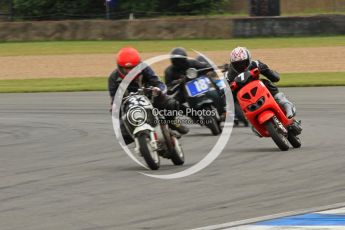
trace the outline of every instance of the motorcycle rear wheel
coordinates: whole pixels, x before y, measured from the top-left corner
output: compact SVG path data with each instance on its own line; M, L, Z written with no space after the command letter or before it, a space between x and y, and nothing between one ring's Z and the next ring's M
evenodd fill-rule
M139 146L139 150L149 168L152 170L157 170L160 166L160 158L157 152L153 150L150 143L151 141L149 134L146 132L142 132L137 135Z
M271 137L275 143L279 148L282 151L287 151L289 148L288 140L287 139L283 134L281 134L277 128L275 123L273 119L269 119L265 124L266 128L269 133Z
M173 147L170 151L171 157L171 161L172 161L174 165L183 165L185 161L184 155L184 151L183 151L182 147L179 142L175 136L171 136L171 142L172 140Z
M211 130L212 134L216 136L220 134L221 133L221 129L218 121L217 120L215 116L204 116L204 122L206 123L205 125ZM212 111L214 109L210 108L205 108L203 109Z

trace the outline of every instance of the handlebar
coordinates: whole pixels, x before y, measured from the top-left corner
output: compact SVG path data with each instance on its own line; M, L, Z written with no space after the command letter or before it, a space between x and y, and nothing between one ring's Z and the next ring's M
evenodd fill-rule
M258 68L254 68L256 69L250 70L250 73L251 77L256 79L259 78L260 72Z
M243 86L249 82L250 82L250 79L257 80L259 79L260 74L260 70L257 68L250 70L238 75L239 76L234 79L236 80L232 82L230 86L231 90L233 91ZM236 79L239 77L241 80L237 82ZM250 76L248 76L248 71L249 73ZM244 77L245 75L248 77ZM241 75L242 77L240 77Z

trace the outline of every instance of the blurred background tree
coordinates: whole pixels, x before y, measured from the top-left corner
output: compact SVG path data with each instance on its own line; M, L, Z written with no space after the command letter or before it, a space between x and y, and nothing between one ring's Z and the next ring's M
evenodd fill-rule
M107 8L109 12L110 19L128 19L130 14L133 14L135 18L143 18L167 16L190 15L225 15L240 15L247 16L250 9L250 1L228 0L107 0ZM0 0L0 18L14 18L17 20L48 20L71 19L95 19L106 18L106 0ZM344 13L345 9L344 0L279 0L282 15L312 15L324 13ZM12 12L12 4L14 8Z
M132 13L137 17L161 16L166 15L188 15L207 14L217 12L227 0L110 0L109 2L111 9L112 18L128 18L129 13ZM13 0L15 13L15 17L23 19L58 19L81 18L104 18L105 10L105 0Z
M13 0L14 5L14 9L16 17L23 18L52 19L66 18L81 17L90 17L104 12L104 0L73 0L75 1L67 0Z
M160 1L159 2L158 7L164 14L164 12L169 14L171 12L179 14L186 14L190 15L205 14L217 12L221 9L222 5L229 1L227 0L174 0L162 0Z

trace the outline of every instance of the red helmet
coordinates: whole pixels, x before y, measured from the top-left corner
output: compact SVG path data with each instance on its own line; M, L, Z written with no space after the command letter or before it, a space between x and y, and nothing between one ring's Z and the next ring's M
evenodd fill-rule
M120 50L117 55L117 63L118 69L120 73L120 77L123 78L135 67L141 62L141 58L139 52L135 49L131 47L125 47L121 49Z

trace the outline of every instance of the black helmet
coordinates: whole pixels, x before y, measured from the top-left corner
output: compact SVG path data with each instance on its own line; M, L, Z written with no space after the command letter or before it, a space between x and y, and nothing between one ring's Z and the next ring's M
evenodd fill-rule
M177 48L172 49L171 54L171 62L174 67L181 69L187 69L188 67L187 57L187 53L185 49L181 47L177 47Z

